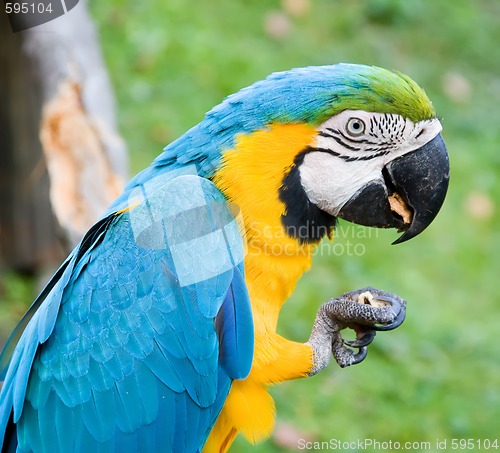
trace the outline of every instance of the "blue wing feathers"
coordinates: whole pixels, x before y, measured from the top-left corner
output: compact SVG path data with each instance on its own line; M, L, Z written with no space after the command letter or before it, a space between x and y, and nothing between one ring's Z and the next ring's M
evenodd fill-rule
M11 412L16 426L20 451L132 451L149 447L166 451L200 451L229 392L232 379L248 374L253 352L253 329L248 297L242 272L242 246L218 231L222 228L236 228L231 216L224 211L225 200L212 183L196 176L185 175L174 179L176 191L164 198L168 186L163 185L161 194L149 193L147 209L153 214L155 227L148 226L144 204L119 215L108 215L88 233L77 250L59 271L58 278L37 305L12 357L0 398L0 446ZM200 198L194 197L196 208L182 218L181 226L186 230L195 219L188 217L207 209L209 224L197 227L205 239L201 240L191 231L185 234L179 225L172 227L172 213L188 210L193 183L207 206L200 206ZM201 247L198 256L176 256L171 241L177 244L192 241ZM160 238L150 237L159 226L166 233ZM136 213L141 220L138 230L133 220ZM216 331L214 321L215 316L223 327ZM136 240L138 231L142 236L139 245Z
M72 254L61 266L49 283L30 308L10 337L6 346L2 352L0 363L7 369L0 372L0 376L5 375L4 383L0 397L0 444L4 443L4 436L12 408L14 412L13 420L15 424L21 415L25 391L29 376L31 365L39 343L37 336L38 327L37 320L45 310L43 300L53 297L59 298L62 290L70 278L74 263ZM44 326L43 337L47 336L47 331L52 331L56 318L50 320L44 315ZM19 341L12 352L13 346L19 335Z
M51 292L56 284L60 283L61 280L65 280L63 276L72 258L71 254L60 267L44 289L31 306L14 330L10 336L5 347L0 355L0 381L4 380L6 375L7 370L13 351L28 323L39 308L41 304Z
M174 422L175 429L174 434L172 438L173 445L180 445L184 444L183 439L188 437L188 422L189 424L188 415L188 411L186 398L177 398L175 402L174 411L175 415Z
M76 415L73 409L63 404L56 404L55 407L54 417L57 435L58 443L62 452L68 452L75 451L75 445L73 444L75 435L75 421Z
M232 282L220 311L216 319L216 327L218 334L220 345L220 349L221 363L228 375L234 379L243 379L249 374L252 363L254 342L251 307L248 301L248 297L244 298L243 295L247 294L247 290L242 273L238 268L235 268Z
M41 435L41 439L48 438L53 439L54 445L57 448L49 447L46 443L42 442L40 446L40 451L48 453L52 451L61 451L60 445L58 445L58 440L56 424L54 422L54 415L56 411L56 407L57 403L55 395L51 394L47 400L46 409L47 413L52 415L49 417L38 417L38 422L39 428Z

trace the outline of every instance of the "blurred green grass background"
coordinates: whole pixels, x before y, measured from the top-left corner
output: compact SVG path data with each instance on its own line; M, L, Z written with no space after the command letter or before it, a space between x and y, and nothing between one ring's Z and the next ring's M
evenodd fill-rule
M432 441L447 438L495 439L500 437L500 350L496 335L500 321L500 237L498 201L500 197L500 6L499 0L353 0L211 1L191 3L180 0L106 0L90 0L90 8L101 35L103 50L116 93L120 128L130 149L131 175L148 165L164 146L202 119L204 113L231 93L275 71L301 66L349 62L372 64L406 72L426 89L443 121L445 139L450 153L452 173L448 198L438 218L424 234L404 245L390 246L397 234L340 223L335 245L325 244L283 311L279 327L281 334L301 342L308 338L318 304L342 292L370 285L396 292L408 300L408 317L400 329L377 337L364 364L343 371L334 364L315 378L281 384L274 389L280 429L274 438L253 448L239 438L232 451L277 452L297 444L296 438L353 440L371 438L381 441ZM30 279L10 273L0 280L2 337L34 297L34 284Z

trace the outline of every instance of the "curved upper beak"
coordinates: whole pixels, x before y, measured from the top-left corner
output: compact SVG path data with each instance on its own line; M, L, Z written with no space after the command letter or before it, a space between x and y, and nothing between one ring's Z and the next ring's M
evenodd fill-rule
M341 208L338 217L363 225L382 228L395 228L405 233L392 244L398 244L414 237L427 228L437 215L444 201L447 191L449 179L449 161L447 151L442 137L440 133L436 137L420 148L391 161L382 171L384 181L378 180L373 181L366 185ZM397 202L393 203L396 198Z

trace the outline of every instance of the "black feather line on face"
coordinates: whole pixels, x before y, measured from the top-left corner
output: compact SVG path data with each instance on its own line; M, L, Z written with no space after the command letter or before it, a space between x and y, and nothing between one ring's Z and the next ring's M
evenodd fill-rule
M281 221L288 235L299 240L300 244L311 243L317 243L326 235L330 237L336 224L336 217L332 216L319 208L309 200L301 183L299 168L303 161L306 154L313 149L307 149L296 156L293 165L283 179L282 184L279 190L279 198L285 205L285 212L281 217Z

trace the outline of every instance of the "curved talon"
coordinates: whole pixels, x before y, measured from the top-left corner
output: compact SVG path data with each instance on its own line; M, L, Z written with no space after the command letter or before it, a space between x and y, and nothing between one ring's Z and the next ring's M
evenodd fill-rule
M356 333L356 339L351 341L349 340L343 340L343 343L347 346L354 348L360 348L365 347L372 343L377 333L372 329L368 329L370 330L358 331ZM358 336L359 331L362 333Z
M400 307L400 310L396 318L392 323L385 325L376 325L372 327L373 330L378 331L389 331L395 329L401 325L405 319L406 314L405 310Z
M376 331L389 331L394 329L398 327L402 324L405 319L405 308L400 301L395 298L390 297L382 295L376 295L376 299L383 301L388 303L394 312L397 313L396 319L392 322L388 324L375 325L371 328Z
M357 353L354 355L352 363L349 365L355 365L360 363L366 358L367 354L367 347L363 347L359 349L358 353Z

